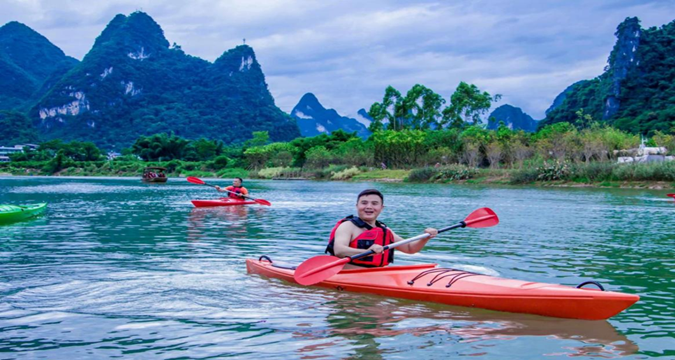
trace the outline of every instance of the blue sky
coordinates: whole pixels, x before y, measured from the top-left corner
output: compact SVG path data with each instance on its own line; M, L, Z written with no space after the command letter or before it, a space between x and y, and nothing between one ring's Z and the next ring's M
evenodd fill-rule
M342 115L355 116L356 111L382 99L385 87L391 85L404 92L417 83L427 86L448 99L460 81L471 83L492 94L502 94L503 98L496 106L506 103L519 107L536 119L541 119L557 94L574 82L600 75L615 41L616 26L627 17L638 16L644 28L663 25L675 19L675 1L604 1L600 0L536 1L504 0L445 1L344 1L244 0L229 1L199 0L109 0L100 2L72 0L0 0L0 25L13 20L22 22L45 36L69 55L81 60L106 25L117 13L127 14L141 9L160 23L170 43L176 42L189 54L213 61L225 51L246 41L255 51L277 105L288 113L305 92L313 92L325 107L335 109Z

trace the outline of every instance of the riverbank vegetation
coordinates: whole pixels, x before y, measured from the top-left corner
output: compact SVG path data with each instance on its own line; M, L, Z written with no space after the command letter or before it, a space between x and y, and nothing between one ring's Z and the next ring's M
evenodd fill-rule
M495 130L484 129L479 118L499 96L481 92L473 85L461 83L444 109L445 100L424 86L416 85L404 96L391 86L386 89L383 101L372 105L369 113L374 119L370 127L372 135L366 140L340 130L310 138L297 138L288 142L270 142L268 132L253 132L253 138L241 144L229 145L209 139L188 140L172 134L158 134L140 137L116 158L106 160L103 152L92 143L75 141L68 143L57 140L42 143L37 150L11 155L12 162L0 164L0 172L15 174L140 176L145 166L166 166L168 176L245 177L268 179L371 180L377 181L506 183L511 184L548 183L561 184L570 183L614 186L618 183L653 181L675 182L675 162L617 164L618 156L638 156L634 150L641 144L641 137L597 122L582 110L577 111L575 122L561 122L545 126L534 133L513 130L503 125ZM666 147L673 156L675 148L675 135L655 130L646 145Z

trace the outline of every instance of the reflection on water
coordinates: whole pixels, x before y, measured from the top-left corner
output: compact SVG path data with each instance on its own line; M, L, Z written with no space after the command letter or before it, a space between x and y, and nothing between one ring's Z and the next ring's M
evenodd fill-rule
M514 315L474 309L469 310L445 306L439 306L430 304L420 305L406 301L390 301L382 300L374 304L358 297L346 296L328 304L334 310L326 317L329 325L328 334L311 334L320 337L340 337L353 340L357 345L357 354L367 356L391 352L388 342L382 342L377 339L382 339L411 336L438 339L433 346L449 346L448 342L465 344L487 342L494 346L498 343L512 341L525 337L541 336L561 340L573 340L579 345L573 346L567 344L558 349L549 349L550 354L563 354L567 356L592 356L613 357L634 354L638 349L637 345L621 334L606 321L588 321L564 319L551 319L534 316ZM428 342L424 346L432 346Z
M472 355L485 359L519 358L626 358L673 357L675 331L674 228L670 225L675 209L662 192L645 190L490 188L465 186L313 182L303 181L246 181L254 196L272 201L272 208L256 205L208 208L193 208L190 199L217 197L212 189L172 178L164 185L146 185L135 179L0 178L0 203L49 202L48 212L41 218L0 227L0 349L0 358L82 359L87 358L258 358L268 356L286 359L366 358L371 359L433 359ZM459 221L478 207L489 206L499 214L501 222L495 229L456 229L434 239L421 254L397 254L396 264L429 262L508 278L575 285L586 280L599 280L607 289L641 294L640 302L608 321L567 320L455 307L298 286L246 274L244 259L266 254L283 263L295 264L324 251L328 233L337 220L354 212L355 194L368 187L378 187L386 196L382 219L404 238L417 235L427 226L441 227Z

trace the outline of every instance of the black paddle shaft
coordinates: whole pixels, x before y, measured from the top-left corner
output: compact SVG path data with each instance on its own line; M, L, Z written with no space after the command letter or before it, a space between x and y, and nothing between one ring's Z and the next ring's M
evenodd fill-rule
M430 235L425 233L403 241L389 245L385 246L382 251L392 248L405 244L423 239ZM446 231L457 228L462 227L462 228L467 226L466 221L461 221L458 223L438 230L439 234ZM375 253L373 250L369 250L363 253L351 256L349 256L350 261L361 258L366 257Z

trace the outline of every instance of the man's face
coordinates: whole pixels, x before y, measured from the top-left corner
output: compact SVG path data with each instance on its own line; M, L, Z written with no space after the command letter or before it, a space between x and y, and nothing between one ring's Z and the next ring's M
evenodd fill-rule
M233 182L233 186L238 187L242 186L241 185L241 181L238 179L234 179Z
M360 196L356 205L358 217L365 221L372 221L376 220L379 215L384 207L381 199L378 195L372 194L370 195Z

